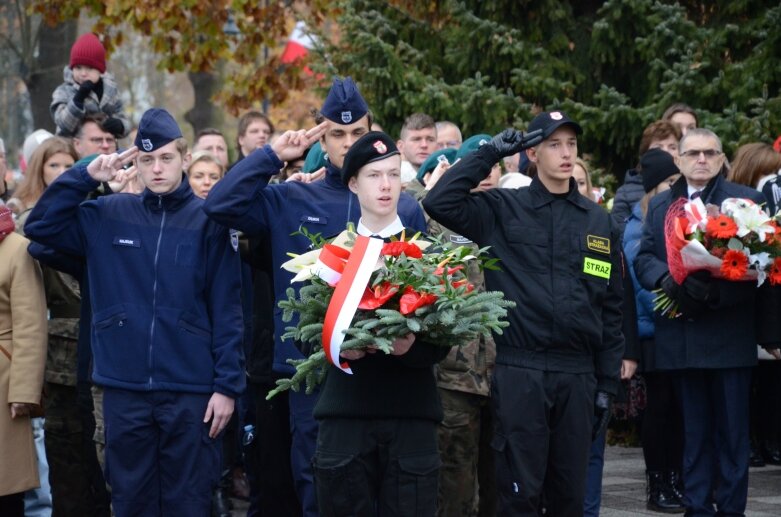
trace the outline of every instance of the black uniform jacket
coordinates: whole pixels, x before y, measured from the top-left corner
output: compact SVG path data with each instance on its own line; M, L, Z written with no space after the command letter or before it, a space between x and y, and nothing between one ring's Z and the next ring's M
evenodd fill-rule
M434 187L423 202L424 208L433 219L482 246L491 246L490 254L501 259L501 271L485 271L487 290L500 290L518 306L508 314L510 325L497 339L497 364L508 364L547 371L597 374L597 389L616 393L624 344L622 332L622 263L619 239L614 234L609 216L601 207L580 195L572 179L567 197L553 196L536 177L527 189L494 189L487 192L469 193L488 173L498 158L492 149L484 146L457 163Z

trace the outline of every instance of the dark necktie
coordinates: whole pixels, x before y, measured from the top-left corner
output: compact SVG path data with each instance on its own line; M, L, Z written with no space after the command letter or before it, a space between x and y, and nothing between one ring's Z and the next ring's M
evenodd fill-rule
M701 197L702 193L702 191L696 191L691 194L690 199L693 200Z

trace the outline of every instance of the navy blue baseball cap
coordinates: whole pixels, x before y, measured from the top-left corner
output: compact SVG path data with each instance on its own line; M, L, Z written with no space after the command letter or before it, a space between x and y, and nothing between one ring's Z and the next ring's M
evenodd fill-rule
M537 115L530 123L527 129L527 133L540 129L543 131L543 140L548 138L559 128L565 125L572 127L576 134L581 134L582 130L581 126L572 120L562 111L551 111L549 112L543 112Z
M356 141L350 148L345 156L342 171L342 179L344 184L347 185L351 177L356 176L361 168L367 164L400 154L395 142L390 136L382 132L374 131L365 134Z
M153 108L148 110L144 113L140 122L134 143L140 151L151 152L169 143L174 140L182 137L181 131L177 123L170 113L164 109L158 108Z
M356 85L351 77L345 77L343 81L335 77L332 86L326 98L322 107L321 112L325 118L343 126L357 121L367 114L368 110L368 106L358 90Z

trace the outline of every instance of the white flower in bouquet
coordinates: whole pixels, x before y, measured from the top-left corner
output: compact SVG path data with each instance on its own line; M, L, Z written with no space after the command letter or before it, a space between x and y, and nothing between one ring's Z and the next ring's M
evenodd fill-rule
M721 211L733 219L738 227L737 236L742 238L752 232L758 235L760 242L765 242L768 235L773 235L776 229L770 224L771 219L760 206L747 199L729 198L722 202Z

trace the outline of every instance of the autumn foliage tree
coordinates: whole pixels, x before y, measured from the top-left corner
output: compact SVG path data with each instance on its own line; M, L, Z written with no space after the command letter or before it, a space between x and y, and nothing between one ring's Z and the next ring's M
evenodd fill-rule
M322 20L328 2L324 0L288 1L204 0L35 0L34 9L50 23L78 17L82 11L98 20L92 30L102 35L108 51L123 43L124 35L120 27L126 24L150 38L152 48L159 56L159 67L169 71L187 71L193 73L213 71L221 63L225 63L227 68L215 96L216 101L234 114L265 98L275 105L285 100L289 91L304 88L306 77L302 74L299 66L283 66L277 53L263 50L274 49L286 40L296 18L305 15L316 23ZM237 31L225 32L229 18Z

